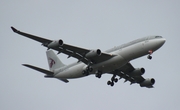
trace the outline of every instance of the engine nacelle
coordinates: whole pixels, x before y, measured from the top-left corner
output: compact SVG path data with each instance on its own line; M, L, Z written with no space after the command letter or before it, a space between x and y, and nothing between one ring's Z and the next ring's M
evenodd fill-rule
M97 56L100 56L101 54L101 50L99 49L95 50L92 50L85 55L85 57L89 58Z
M59 47L59 46L63 46L63 40L59 39L61 40L56 40L51 42L51 43L48 44L48 48Z
M128 75L135 76L139 76L144 74L145 73L145 69L143 68L135 68L135 70Z
M151 78L147 78L149 79L146 79L141 83L140 84L141 87L146 87L151 88L152 86L153 84L154 86L155 80L156 79Z

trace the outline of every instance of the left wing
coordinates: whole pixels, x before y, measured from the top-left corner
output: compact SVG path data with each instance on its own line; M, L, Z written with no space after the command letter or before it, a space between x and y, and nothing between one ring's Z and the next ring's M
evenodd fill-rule
M79 60L77 61L82 61L84 63L88 65L90 64L94 64L102 62L107 60L115 56L116 55L111 55L107 53L101 52L101 50L99 49L95 50L91 50L78 47L66 44L64 44L62 40L51 40L40 37L26 33L22 32L18 30L13 27L10 28L16 33L26 37L37 41L41 43L43 43L41 44L49 49L53 49L57 51L59 52L57 53L63 53L69 56L68 57L68 58L71 57L77 58Z
M134 68L130 63L128 63L116 71L113 72L113 74L115 74L119 76L120 78L124 78L126 83L126 81L129 81L131 82L131 84L136 83L140 84L141 87L153 88L153 83L154 85L155 81L153 78L148 78L146 79L142 77L142 75L145 71L146 70L142 70ZM141 70L141 74L140 72Z
M52 49L56 50L61 53L67 54L69 59L69 57L72 57L77 58L79 62L80 61L81 61L88 65L91 63L94 64L102 62L107 60L115 56L113 55L111 55L107 53L101 52L101 50L99 49L95 50L91 50L78 47L66 44L61 45L63 46L57 47L53 47Z
M47 39L36 36L26 33L22 32L18 30L13 27L10 28L16 33L26 37L37 41L41 43L49 43L53 41L48 39Z

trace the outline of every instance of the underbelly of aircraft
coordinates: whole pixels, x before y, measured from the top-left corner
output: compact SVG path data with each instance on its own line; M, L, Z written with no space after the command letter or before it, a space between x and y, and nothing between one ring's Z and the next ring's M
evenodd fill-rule
M98 70L103 72L104 73L110 72L121 67L127 63L128 61L125 60L122 56L118 55L106 61L93 65L92 64L93 72L89 73L92 74L96 74L94 73ZM73 68L68 68L68 69L55 75L56 78L64 78L68 79L75 78L84 77L84 75L82 73L83 69L87 66L83 63L79 64L75 66L71 67Z
M95 70L94 72L98 70L102 71L104 73L110 72L121 67L127 63L129 62L122 57L123 56L118 55L108 60L98 64L97 64L92 67L96 69Z

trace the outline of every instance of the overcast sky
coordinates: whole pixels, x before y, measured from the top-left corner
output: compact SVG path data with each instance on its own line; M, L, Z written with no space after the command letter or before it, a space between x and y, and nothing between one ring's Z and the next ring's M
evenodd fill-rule
M180 83L179 62L180 53L179 49L180 45L180 0L93 0L56 0L52 1L46 0L32 0L28 1L22 0L1 0L0 3L0 53L1 62L0 66L0 110L10 110L14 109L19 110L89 110L130 110L134 109L159 110L180 110L179 100L180 102ZM46 49L37 42L16 34L10 29L11 25L22 31L50 39L62 39L66 43L89 49L98 49L105 50L139 38L151 35L160 35L167 39L163 47L154 53L151 61L145 56L130 62L135 66L133 67L143 67L147 70L143 76L146 78L155 78L156 82L153 89L143 88L136 84L130 86L128 81L125 84L123 79L119 81L114 87L107 86L107 82L111 77L111 75L103 75L101 79L98 79L93 75L83 78L70 80L70 82L66 84L56 79L45 79L43 74L22 66L21 64L26 63L38 66L43 68L48 69L47 59L45 54ZM71 58L67 59L66 55L61 54L57 56L66 64L69 64L78 60Z

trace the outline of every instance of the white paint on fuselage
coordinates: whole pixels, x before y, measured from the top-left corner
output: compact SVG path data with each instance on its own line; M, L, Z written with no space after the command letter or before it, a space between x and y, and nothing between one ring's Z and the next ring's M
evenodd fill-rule
M89 74L96 74L94 73L98 70L100 70L104 73L106 73L112 71L121 67L127 63L132 60L148 54L149 54L148 51L151 50L154 52L155 51L161 47L164 44L165 40L165 39L160 36L150 36L152 37L147 37L135 40L126 44L107 50L106 52L110 54L116 55L116 56L106 61L96 64L92 65L93 71L93 72ZM60 70L57 70L55 73L54 77L57 78L64 78L68 79L75 78L84 77L84 74L83 76L82 72L87 66L87 65L81 62L77 63L74 63L65 67ZM64 71L61 71L62 70Z
M82 63L76 63L75 65L71 66L63 71L56 74L55 75L54 77L59 78L68 78L66 79L76 78L83 77L82 73L84 65L85 67L86 65L85 64L81 62Z

